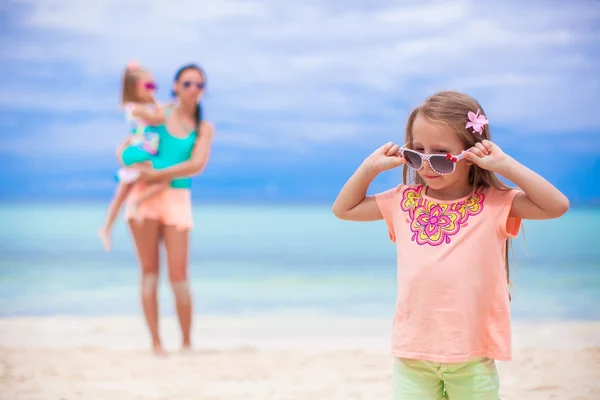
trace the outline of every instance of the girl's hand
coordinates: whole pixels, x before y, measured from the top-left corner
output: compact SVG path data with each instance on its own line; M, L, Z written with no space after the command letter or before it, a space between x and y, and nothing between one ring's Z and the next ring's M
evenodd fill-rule
M483 140L468 150L465 151L464 155L465 159L474 163L483 169L493 172L497 172L501 171L503 167L511 158L503 152L500 147L488 140Z
M389 142L375 151L365 160L364 165L372 171L378 173L395 168L405 163L405 160L398 151L401 147L391 142Z

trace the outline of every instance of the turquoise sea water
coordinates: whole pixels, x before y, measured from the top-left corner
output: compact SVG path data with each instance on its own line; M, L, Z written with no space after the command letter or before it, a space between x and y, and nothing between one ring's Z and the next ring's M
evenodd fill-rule
M395 294L395 248L388 238L384 223L352 223L335 219L327 206L219 206L197 204L194 215L196 226L192 236L191 273L197 313L218 313L265 312L295 308L350 314L392 316ZM138 314L138 272L130 238L121 219L116 227L114 251L105 254L95 234L104 217L105 204L17 204L5 203L0 205L0 316L70 314L75 315ZM575 209L559 220L525 223L525 237L514 241L516 264L513 268L513 317L517 319L600 319L600 248L597 231L600 224L600 209ZM165 283L161 292L163 313L173 313L170 294Z

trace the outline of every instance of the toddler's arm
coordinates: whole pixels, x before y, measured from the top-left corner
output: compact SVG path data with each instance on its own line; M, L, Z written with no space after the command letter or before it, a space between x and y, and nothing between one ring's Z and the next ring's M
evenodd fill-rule
M162 107L155 103L155 106L153 110L149 110L143 106L137 105L133 108L132 113L132 117L138 118L144 121L150 125L159 125L165 123L165 115L164 111Z
M403 164L404 160L398 153L399 146L392 143L388 143L377 150L366 159L343 187L334 204L332 210L335 216L341 219L355 221L372 221L384 219L377 204L374 196L367 196L366 193L371 183L380 172L394 168Z

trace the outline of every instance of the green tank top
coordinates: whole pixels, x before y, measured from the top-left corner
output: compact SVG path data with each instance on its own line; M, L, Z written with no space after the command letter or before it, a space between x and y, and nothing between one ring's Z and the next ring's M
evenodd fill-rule
M158 133L160 142L158 154L151 157L152 166L156 169L164 169L188 160L190 159L197 134L195 130L186 137L182 138L175 137L170 134L164 124L155 127L155 131ZM191 187L191 178L177 178L172 181L171 187L178 189L187 189Z

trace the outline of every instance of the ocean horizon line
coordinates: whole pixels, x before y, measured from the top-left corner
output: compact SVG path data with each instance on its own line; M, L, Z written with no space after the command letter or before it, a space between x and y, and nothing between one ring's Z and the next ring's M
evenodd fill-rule
M199 198L197 197L192 200L192 205L215 206L260 206L264 205L273 206L308 206L331 207L335 199L324 199L320 198L299 200L271 198L257 199L252 198L237 200L214 198ZM0 205L23 205L27 204L32 205L46 204L59 205L63 204L96 205L101 205L108 206L108 198L90 197L82 197L78 198L68 197L0 197ZM570 211L577 210L588 210L600 209L600 201L596 200L592 201L579 201L571 202Z
M331 322L332 319L360 321L370 320L375 321L393 321L393 313L390 308L389 312L373 314L365 310L357 312L349 310L337 310L313 307L277 307L269 309L223 310L218 311L212 310L194 311L194 318L218 319L229 320L233 319L280 320L303 318L312 320L327 321ZM60 310L49 312L22 312L0 313L0 320L49 320L53 318L65 319L99 320L108 318L129 319L141 319L141 309L128 308L128 311L119 311L112 309L78 312L71 312ZM600 319L595 316L569 315L520 315L511 315L511 321L517 324L527 324L540 325L559 322L566 323L600 323ZM161 298L162 316L168 318L176 318L176 313L169 301Z

